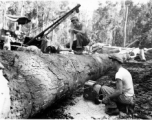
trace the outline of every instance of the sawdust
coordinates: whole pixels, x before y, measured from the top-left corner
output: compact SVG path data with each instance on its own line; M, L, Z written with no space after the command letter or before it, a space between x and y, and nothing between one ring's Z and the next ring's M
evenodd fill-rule
M71 116L75 119L89 119L87 120L94 119L102 119L100 120L106 119L110 119L118 117L116 116L111 116L113 117L108 116L105 112L105 106L106 105L102 104L97 105L92 102L93 101L88 101L84 100L83 96L79 96L81 97L76 97L74 100L75 104L74 105L70 105L66 106L66 108L64 112L64 114L67 114Z

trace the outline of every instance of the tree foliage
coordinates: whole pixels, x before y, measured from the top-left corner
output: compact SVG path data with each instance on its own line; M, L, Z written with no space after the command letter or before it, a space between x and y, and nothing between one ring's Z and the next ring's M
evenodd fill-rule
M152 13L152 3L150 2L149 2L146 4L134 4L134 2L132 1L128 1L124 3L123 2L119 3L115 3L109 2L104 6L103 7L101 3L99 7L97 10L96 10L94 15L95 17L93 27L94 30L98 36L98 38L97 36L98 41L104 42L119 46L122 46L124 35L123 33L124 29L124 21L125 9L124 5L127 4L129 8L128 14L127 31L127 44L131 43L132 42L137 39L146 41L144 43L149 45L149 47L150 47L152 38L151 35L152 29L151 31L152 25L152 17L151 19ZM109 42L107 42L108 37L110 36L109 33L110 25L111 27L111 33L110 33L112 36ZM104 36L103 34L104 32Z

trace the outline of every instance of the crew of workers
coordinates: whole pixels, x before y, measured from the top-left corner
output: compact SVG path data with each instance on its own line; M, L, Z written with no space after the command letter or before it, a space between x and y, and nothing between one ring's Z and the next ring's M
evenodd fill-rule
M126 109L133 109L135 102L135 98L134 87L131 73L126 69L123 66L124 61L122 57L119 56L119 54L111 54L113 55L109 55L109 59L112 60L113 64L112 68L116 71L115 78L115 89L111 87L107 86L100 86L99 94L101 94L103 95L103 99L101 101L106 107L106 113L110 115L116 115L122 113L120 105L122 105L129 108ZM90 40L87 34L87 31L84 25L79 21L78 17L74 16L71 19L71 23L69 31L70 35L70 39L69 43L66 44L66 47L69 48L69 51L74 51L75 54L79 54L80 55L83 53L84 49L84 47L88 45L90 42ZM15 42L16 41L12 38L10 33L8 32L7 32L5 37L3 49L6 50L11 50L11 42ZM48 39L46 40L47 39L43 37L41 47L41 51L45 53L47 47L47 43ZM140 47L140 56L141 60L146 61L146 59L144 53L143 47ZM17 30L16 33L19 37L20 35L20 34Z
M122 66L122 65L124 62L122 56L121 58L118 54L114 54L108 57L111 59L113 63L113 68L116 72L115 77L116 87L115 89L111 87L107 86L100 86L99 94L102 94L103 96L102 103L105 104L106 108L106 113L110 115L115 115L120 114L121 110L119 106L120 104L127 107L128 106L132 107L132 109L133 109L135 97L134 88L132 77L129 71ZM71 19L71 23L69 31L70 35L70 39L69 43L66 44L66 47L69 48L70 51L74 51L75 54L79 54L80 55L83 53L84 49L84 47L88 45L90 42L90 40L87 34L87 32L85 26L79 21L78 17L74 16ZM5 37L3 49L6 50L11 50L11 42L15 42L11 36L9 32L7 32ZM42 40L41 49L44 53L47 47L47 41L49 40L43 40L44 39L45 39L44 36ZM146 60L146 57L145 59L143 48L140 47L140 54L141 60ZM19 37L19 32L17 32L16 33Z
M115 89L111 87L107 86L103 86L99 87L100 85L97 87L101 89L100 90L98 89L98 93L103 95L102 103L105 104L106 108L106 113L110 115L119 115L123 113L124 112L123 105L125 109L128 115L129 113L128 111L132 111L130 113L132 115L133 115L134 106L135 102L135 98L134 87L131 73L121 65L124 63L124 59L118 54L114 54L109 56L109 59L111 59L113 63L113 68L116 72L115 77ZM90 41L87 35L86 28L80 23L78 18L74 16L74 17L71 18L71 24L69 32L70 32L71 37L70 41L71 40L66 46L75 51L76 54L82 54L83 49L84 51L84 46L86 46L88 45ZM140 48L140 54L141 60L146 60L144 54L143 49Z

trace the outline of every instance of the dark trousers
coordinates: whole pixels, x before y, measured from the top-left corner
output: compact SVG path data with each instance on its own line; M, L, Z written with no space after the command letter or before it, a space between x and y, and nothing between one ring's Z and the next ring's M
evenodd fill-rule
M47 40L43 39L41 43L41 50L44 54L46 52L47 44Z
M85 34L77 33L76 36L76 41L73 41L72 49L75 50L83 49L83 46L85 46L89 44L90 40L89 39ZM68 48L70 48L70 43L67 43L66 46Z
M126 106L130 105L130 106L134 104L135 103L135 99L134 96L126 96L123 94L119 95L119 96L112 99L108 99L110 100L106 101L105 106L107 110L112 109L117 109L118 107L119 111L126 112L128 112L126 110ZM115 90L115 89L111 87L106 86L102 86L101 89L103 96L104 97L108 96L116 91Z

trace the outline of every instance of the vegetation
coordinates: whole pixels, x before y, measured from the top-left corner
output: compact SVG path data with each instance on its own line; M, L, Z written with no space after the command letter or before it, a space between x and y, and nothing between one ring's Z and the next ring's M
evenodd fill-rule
M86 11L81 11L78 15L83 23L85 23L88 30L89 36L93 41L98 42L103 42L112 45L119 46L123 46L128 44L136 40L136 39L140 40L145 41L148 47L151 47L152 37L152 16L152 0L145 4L135 4L132 0L128 0L124 2L118 2L114 3L108 0L104 5L99 2L99 5L93 13L92 18L87 17ZM1 6L0 13L0 20L3 24L7 25L10 30L14 30L14 23L5 19L4 14L19 15L23 15L28 17L32 22L22 26L22 31L26 33L27 36L34 36L36 35L50 25L56 20L70 10L74 5L67 1L57 1L59 2L51 1L1 1L0 8ZM48 36L51 40L61 43L59 44L64 44L68 42L69 36L69 29L70 21L70 17L63 22L52 32Z

